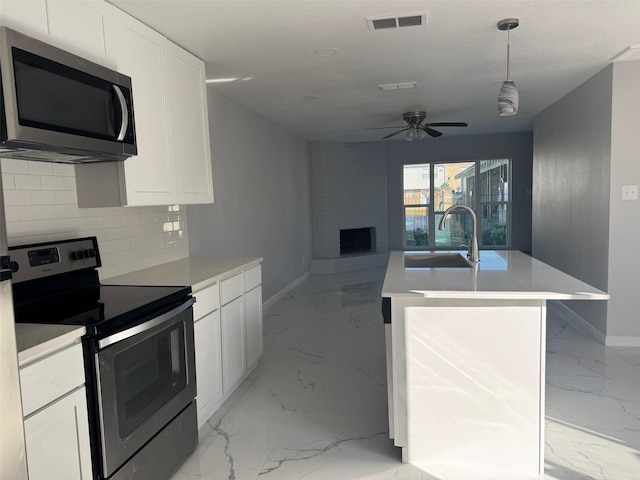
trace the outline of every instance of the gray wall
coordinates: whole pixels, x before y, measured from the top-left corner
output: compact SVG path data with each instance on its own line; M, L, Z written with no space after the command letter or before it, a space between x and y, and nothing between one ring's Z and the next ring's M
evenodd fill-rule
M607 320L607 343L640 346L640 288L639 284L640 260L640 201L622 201L621 196L622 185L640 185L640 61L615 63L613 69L612 118L611 135L611 162L609 220L609 291L611 295Z
M513 205L512 220L512 244L511 248L527 252L531 250L531 207L532 133L515 133L491 135L444 137L413 142L399 141L387 141L387 182L389 245L389 250L403 250L402 204L403 194L402 176L404 163L418 163L469 161L499 158L511 158L513 167L512 180Z
M611 142L611 114L612 68L608 67L535 117L534 122L533 219L532 246L535 257L600 289L608 290L609 214L609 182ZM567 302L568 306L604 335L606 331L606 302Z
M308 271L312 253L312 243L309 148L308 143L253 112L216 93L209 87L208 101L213 171L214 205L191 205L187 207L188 219L189 251L191 255L227 257L238 256L263 256L263 301L268 300Z
M537 116L534 122L534 163L533 252L535 256L611 294L610 302L565 302L569 307L596 329L608 345L640 345L640 290L637 279L640 268L640 256L636 253L640 242L640 202L621 200L622 185L640 185L640 136L640 97L637 87L640 83L640 62L621 62L607 67Z

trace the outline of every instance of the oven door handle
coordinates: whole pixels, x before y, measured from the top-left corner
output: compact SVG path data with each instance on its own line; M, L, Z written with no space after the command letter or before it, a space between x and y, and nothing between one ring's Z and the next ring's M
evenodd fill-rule
M98 342L98 347L100 350L106 347L134 336L151 329L166 322L192 306L196 300L194 297L190 297L190 298L177 307L165 313L143 323L101 339Z

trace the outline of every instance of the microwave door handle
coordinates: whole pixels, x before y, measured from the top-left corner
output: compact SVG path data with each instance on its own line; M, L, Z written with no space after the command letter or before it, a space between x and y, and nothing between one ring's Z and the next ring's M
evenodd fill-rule
M121 126L119 134L117 138L119 142L123 141L128 127L128 110L126 100L121 90L117 85L113 85L113 88L120 103L121 107Z
M189 299L175 308L161 315L141 324L99 340L98 341L98 347L100 350L106 347L114 344L126 339L134 336L151 329L166 322L192 306L196 300L194 297L190 297Z

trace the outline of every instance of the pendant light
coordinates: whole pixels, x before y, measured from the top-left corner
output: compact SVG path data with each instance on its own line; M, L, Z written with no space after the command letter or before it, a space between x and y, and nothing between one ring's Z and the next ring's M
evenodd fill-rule
M510 78L510 51L509 34L510 30L517 28L519 24L519 18L507 18L498 22L498 29L502 31L507 30L507 75L506 79L503 83L498 98L498 111L500 116L509 116L517 114L519 103L519 94L516 85Z

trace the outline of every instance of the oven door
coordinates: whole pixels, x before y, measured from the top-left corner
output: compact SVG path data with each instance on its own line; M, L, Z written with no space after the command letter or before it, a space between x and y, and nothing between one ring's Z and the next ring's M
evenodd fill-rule
M98 340L98 351L94 355L94 364L96 376L100 443L100 460L103 478L110 476L195 399L196 394L192 304L196 300L190 297L186 302L163 314L134 327Z

